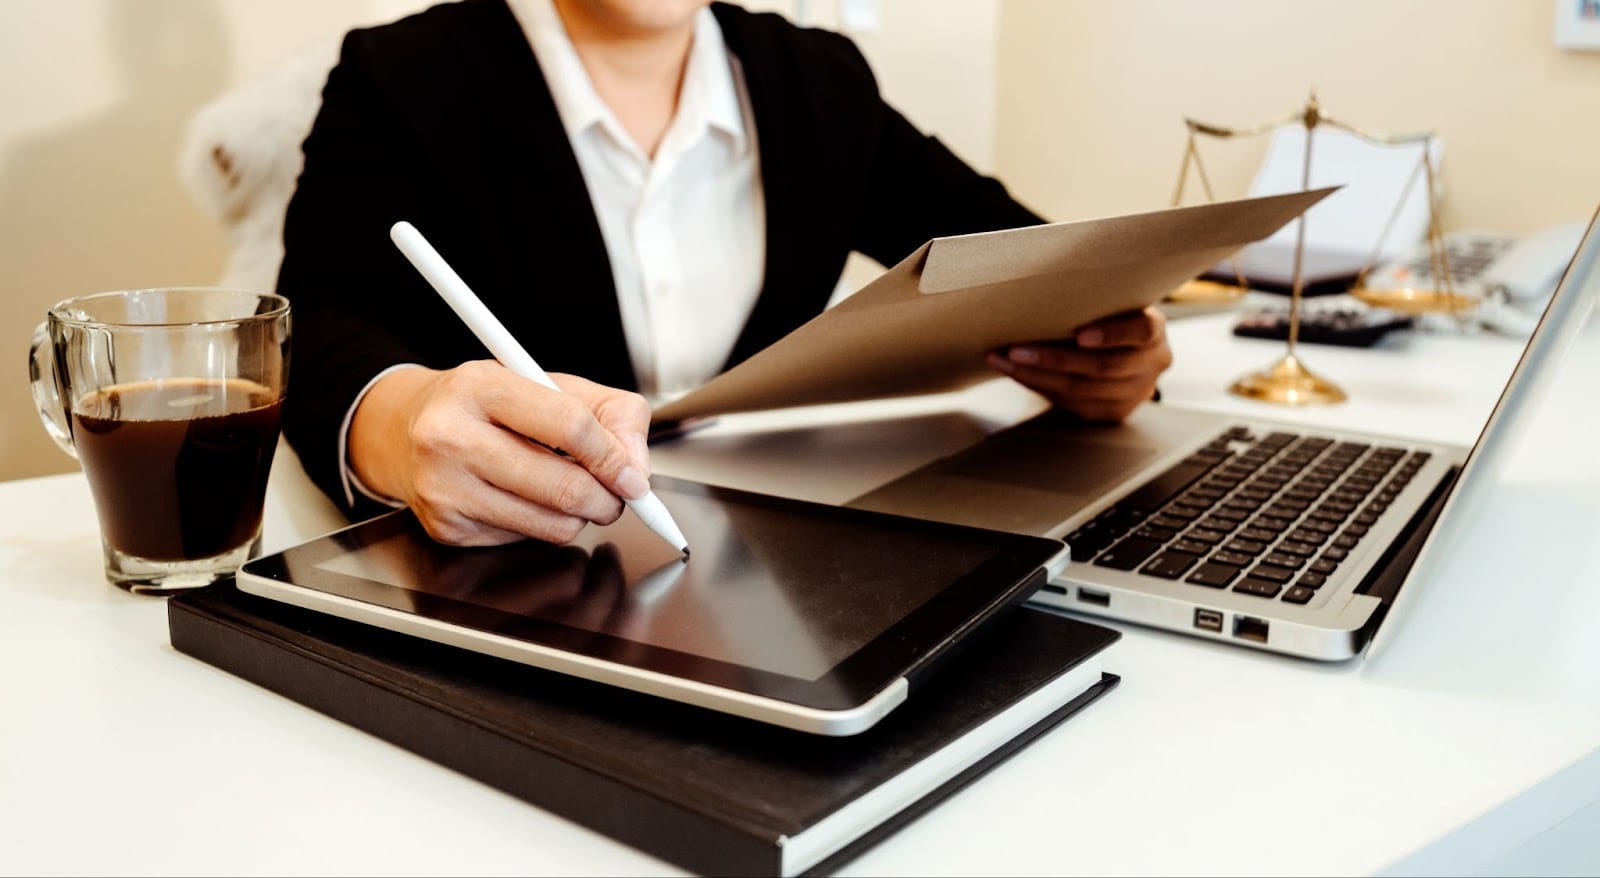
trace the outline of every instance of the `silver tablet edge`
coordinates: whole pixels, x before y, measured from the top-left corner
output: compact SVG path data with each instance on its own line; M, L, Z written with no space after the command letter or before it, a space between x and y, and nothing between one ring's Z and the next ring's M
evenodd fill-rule
M488 632L477 631L393 609L274 580L241 569L235 580L240 591L350 620L540 668L809 733L832 736L848 736L870 728L908 697L908 681L899 677L864 703L844 710L832 711L803 706L524 642Z

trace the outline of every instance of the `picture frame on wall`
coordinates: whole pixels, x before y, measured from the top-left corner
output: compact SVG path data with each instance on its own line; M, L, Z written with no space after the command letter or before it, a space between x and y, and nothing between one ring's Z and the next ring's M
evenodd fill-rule
M1555 44L1562 49L1600 50L1600 0L1555 0L1554 35Z

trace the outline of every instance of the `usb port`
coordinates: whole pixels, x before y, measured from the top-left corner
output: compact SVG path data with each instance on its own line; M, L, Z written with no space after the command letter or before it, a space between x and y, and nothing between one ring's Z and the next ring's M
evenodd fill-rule
M1196 608L1193 623L1195 628L1212 632L1221 633L1223 624L1223 614L1219 611L1202 608Z
M1268 642L1268 622L1258 618L1235 614L1233 618L1233 636L1237 638L1255 641L1264 644Z
M1078 598L1080 602L1091 604L1103 607L1108 607L1110 602L1110 593L1095 591L1079 587L1078 591Z

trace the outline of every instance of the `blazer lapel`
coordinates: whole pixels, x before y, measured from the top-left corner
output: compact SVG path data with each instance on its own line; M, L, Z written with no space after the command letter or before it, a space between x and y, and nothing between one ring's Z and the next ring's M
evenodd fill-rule
M729 50L740 60L755 120L766 211L766 248L763 289L723 369L732 368L823 310L833 287L812 277L818 264L827 260L807 257L805 250L818 242L808 219L812 212L807 196L807 162L818 145L802 119L796 118L797 104L790 83L786 82L772 51L763 51L745 25L751 15L741 9L718 3L712 5Z
M463 64L472 64L477 79L465 93L473 95L476 134L465 141L486 154L462 157L464 161L483 161L499 200L496 259L511 267L503 281L520 289L516 297L527 306L514 309L517 320L504 320L547 370L575 372L600 383L627 389L636 388L607 251L583 176L537 60L520 26L504 0L481 0L478 31L464 48Z

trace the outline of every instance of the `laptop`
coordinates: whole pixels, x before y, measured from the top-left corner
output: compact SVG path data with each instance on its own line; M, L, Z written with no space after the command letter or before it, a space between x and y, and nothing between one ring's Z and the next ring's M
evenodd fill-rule
M850 506L1066 539L1073 560L1034 596L1037 603L1312 659L1339 661L1365 651L1407 582L1426 576L1428 547L1448 543L1494 478L1517 423L1528 413L1600 293L1600 217L1596 213L1476 443L1470 448L1364 433L1328 431L1161 405L1145 405L1122 425L1086 426L1052 411L990 436L968 449L919 468L848 502Z

